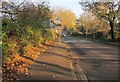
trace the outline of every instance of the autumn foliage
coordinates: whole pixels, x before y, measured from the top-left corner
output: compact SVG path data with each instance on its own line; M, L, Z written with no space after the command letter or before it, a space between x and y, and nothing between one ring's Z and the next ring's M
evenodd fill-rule
M48 27L50 25L43 26L47 23L44 22L48 22L50 16L49 16L51 12L50 13L49 7L43 4L36 5L32 4L24 3L20 3L24 5L17 9L16 11L16 6L21 6L12 4L13 2L10 3L5 3L5 5L3 5L3 11L2 30L2 54L3 60L2 62L3 72L2 76L4 81L9 80L18 80L20 79L22 75L27 75L30 65L33 64L35 59L46 49L45 44L55 39L57 36L56 37L56 32L52 29ZM34 9L34 14L30 11L33 11ZM13 18L9 16L13 16L15 18ZM35 21L40 21L36 23ZM10 4L11 5L13 6L11 8ZM8 10L11 9L11 11ZM37 16L37 20L36 18ZM27 17L24 17L25 16Z

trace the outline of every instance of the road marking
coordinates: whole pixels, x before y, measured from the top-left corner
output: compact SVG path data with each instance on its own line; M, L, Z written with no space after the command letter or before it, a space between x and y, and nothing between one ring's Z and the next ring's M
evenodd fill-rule
M77 65L78 68L82 75L84 81L85 80L87 82L88 82L88 80L86 76L83 71L79 65Z
M79 73L80 74L82 74L80 76L83 81L88 82L88 80L80 66L77 64L76 67ZM73 64L72 64L70 60L69 59L71 67L73 71L74 71ZM77 80L77 78L75 72L74 72L73 73L73 74L76 80ZM67 49L69 49L69 48L66 41L64 41L66 46L67 46ZM73 58L77 59L79 58L75 56ZM71 53L70 52L70 54L71 54Z
M74 69L72 64L70 60L69 59L70 65L71 66L73 73L72 71L74 78L75 76L75 80L77 80L76 75L74 72Z
M76 75L74 71L73 65L70 59L69 58L70 65L72 69L72 73L75 79L76 81L77 79ZM65 45L68 50L68 46L66 42L65 41Z
M79 68L79 65L76 65L76 67L79 73L82 80L86 82L88 82L87 78L86 77L81 68Z

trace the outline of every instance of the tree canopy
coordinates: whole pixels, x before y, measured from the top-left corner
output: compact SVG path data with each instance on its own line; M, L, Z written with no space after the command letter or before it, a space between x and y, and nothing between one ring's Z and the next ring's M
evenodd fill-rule
M118 15L120 11L120 2L119 1L107 2L101 2L89 1L87 2L80 2L80 6L81 4L83 8L83 10L91 12L93 14L100 19L105 21L109 22L110 27L111 27L110 31L111 35L111 39L114 39L114 25L117 19L118 22L119 18L118 20Z
M97 31L99 31L97 30L101 28L97 28L100 26L100 20L97 18L91 13L87 12L83 12L80 16L79 21L80 27L77 28L82 29L82 32L85 32L87 36L88 31L89 33L93 33Z
M75 12L73 12L70 10L61 8L59 9L54 10L53 15L53 19L58 18L59 20L60 18L63 25L63 27L72 28L74 28L76 24L76 17L74 13Z

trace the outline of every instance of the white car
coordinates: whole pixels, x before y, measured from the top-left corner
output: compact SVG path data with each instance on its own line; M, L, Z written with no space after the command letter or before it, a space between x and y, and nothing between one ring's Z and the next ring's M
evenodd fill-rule
M61 35L64 37L68 36L64 33Z

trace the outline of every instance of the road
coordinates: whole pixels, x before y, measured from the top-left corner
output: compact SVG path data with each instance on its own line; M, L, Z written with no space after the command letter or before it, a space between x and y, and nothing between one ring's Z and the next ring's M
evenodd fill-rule
M90 81L91 80L118 80L118 48L113 46L102 44L87 40L83 39L82 39L78 37L66 36L68 37L64 37L64 41L67 45L68 50L70 51L71 60L73 63L74 70L77 80L81 79L84 80Z
M23 80L62 80L80 80L84 82L89 82L95 80L118 80L118 48L116 47L98 43L92 41L86 40L82 38L82 39L78 37L67 36L61 38L61 42L59 44L59 40L54 41L52 44L46 45L47 49L45 52L39 55L38 59L34 60L35 64L34 64L29 68L29 72L27 76L28 77L24 76L20 78Z

